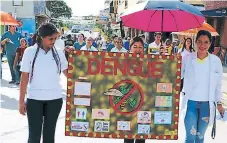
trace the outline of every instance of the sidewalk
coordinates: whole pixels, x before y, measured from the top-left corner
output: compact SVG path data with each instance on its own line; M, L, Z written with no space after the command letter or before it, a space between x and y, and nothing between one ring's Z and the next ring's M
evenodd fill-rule
M18 86L13 86L8 84L8 81L10 81L10 74L7 63L3 63L3 77L2 84L0 92L1 92L1 96L0 121L0 133L1 137L0 139L0 143L26 143L28 136L28 129L27 120L26 116L23 116L19 114L18 110L19 90ZM69 137L64 135L65 123L65 109L66 105L64 99L64 104L63 104L61 112L59 116L57 125L56 130L56 134L55 138L57 143L90 143L94 142L94 143L98 142L103 143L123 143L123 139L99 139L87 138L73 137ZM212 140L210 136L211 132L211 128L208 129L205 139L205 143L224 143L227 138L226 136L227 122L217 121L217 132L216 139ZM185 133L183 122L180 118L179 131L179 140L175 141L175 140L171 141L153 140L147 140L146 143L184 143ZM66 85L66 78L62 76L61 76L63 88L62 94L65 95ZM227 87L227 83L223 86Z

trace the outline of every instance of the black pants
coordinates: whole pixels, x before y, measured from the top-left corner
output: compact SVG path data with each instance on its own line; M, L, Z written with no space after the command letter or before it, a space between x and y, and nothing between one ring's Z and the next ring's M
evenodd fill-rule
M124 139L124 143L134 143L134 139ZM138 139L140 140L137 139L136 138L135 143L145 143L145 140L143 139Z
M27 99L27 114L29 129L29 136L28 143L40 143L42 129L43 131L43 143L54 143L55 134L55 130L58 117L62 107L62 102L63 104L62 98L60 99L45 101L37 100Z

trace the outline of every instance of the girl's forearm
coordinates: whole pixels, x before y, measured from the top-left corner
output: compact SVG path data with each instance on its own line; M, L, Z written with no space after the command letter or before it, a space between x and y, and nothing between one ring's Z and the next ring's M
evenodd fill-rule
M29 74L27 73L22 73L21 75L20 90L20 94L19 103L23 103L24 101L27 89L28 82L29 76Z

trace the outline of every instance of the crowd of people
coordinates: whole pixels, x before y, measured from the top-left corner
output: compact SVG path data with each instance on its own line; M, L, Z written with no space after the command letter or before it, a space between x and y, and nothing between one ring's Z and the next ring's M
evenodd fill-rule
M76 41L72 39L72 35L68 35L65 41L61 39L61 33L52 23L46 23L40 26L36 34L25 37L18 33L15 26L10 26L9 31L4 34L1 39L1 45L5 46L7 60L9 65L12 79L9 83L20 85L20 91L19 110L22 115L27 114L29 129L29 143L36 143L40 142L41 134L43 134L43 143L54 143L55 130L58 116L62 107L62 97L60 81L60 74L63 73L67 78L67 61L68 53L73 50L96 51L104 50L108 52L128 52L140 54L151 54L183 56L182 67L182 93L184 93L182 101L182 111L186 110L184 123L185 123L186 136L185 143L204 142L204 135L209 124L212 125L215 123L215 114L216 108L223 116L225 111L222 106L221 99L222 65L220 59L214 55L210 54L208 51L211 45L212 39L210 32L202 30L198 32L195 42L197 48L196 52L192 45L193 41L190 37L181 42L173 42L168 38L163 44L162 39L162 33L158 32L154 34L155 41L149 44L146 41L144 35L140 35L131 39L130 36L124 39L117 36L113 36L111 41L109 38L106 42L100 41L100 37L93 39L93 37L86 37L81 33ZM124 143L134 143L133 139L125 139ZM136 143L144 143L146 140L136 140ZM100 48L104 44L106 48Z

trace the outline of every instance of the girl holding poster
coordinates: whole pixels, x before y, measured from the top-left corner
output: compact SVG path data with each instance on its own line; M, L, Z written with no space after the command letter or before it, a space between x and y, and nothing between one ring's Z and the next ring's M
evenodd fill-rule
M211 125L215 125L216 117L216 108L223 117L224 113L224 109L221 102L222 94L221 90L222 84L222 80L223 68L220 59L216 56L207 52L211 44L211 33L204 30L198 32L196 39L196 44L198 51L191 54L183 58L182 69L182 76L184 79L184 89L185 95L183 96L182 107L182 111L186 108L186 113L184 121L186 132L186 136L185 143L203 143L204 139L205 133L209 124ZM212 136L214 139L215 133L214 135L212 131Z
M39 27L37 35L36 44L30 47L26 48L22 59L21 66L21 76L20 89L19 110L20 114L24 115L27 114L29 130L29 134L28 143L40 143L41 135L43 130L43 143L54 143L55 129L58 117L63 103L62 98L62 91L60 83L60 75L62 71L67 76L67 68L68 64L64 54L62 50L57 50L59 49L54 47L55 42L58 36L58 32L56 28L53 24L49 23L45 23ZM26 94L27 96L27 102L24 101Z

